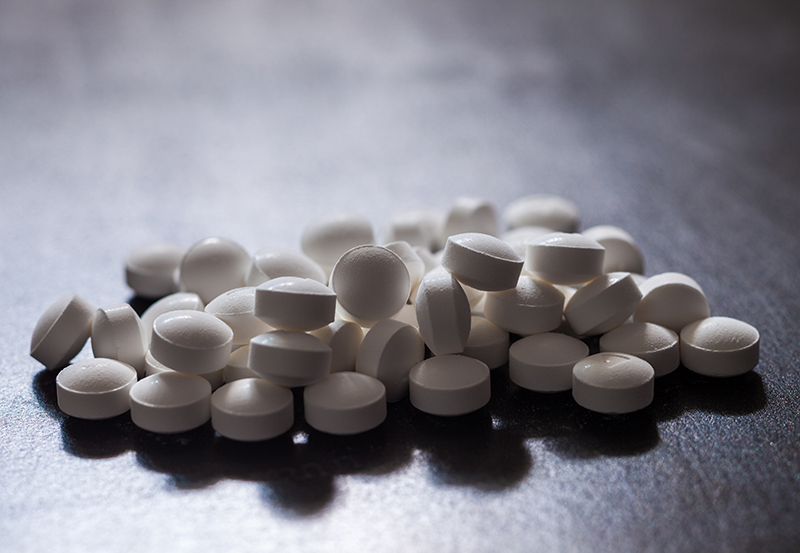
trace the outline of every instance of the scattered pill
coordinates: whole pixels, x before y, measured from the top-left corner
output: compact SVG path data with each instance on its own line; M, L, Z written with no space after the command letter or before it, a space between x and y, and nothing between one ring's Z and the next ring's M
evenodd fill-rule
M562 293L552 285L525 275L518 278L517 286L509 291L487 292L483 308L484 316L490 321L506 331L522 335L527 335L544 332L548 332L558 328L562 321L564 297Z
M411 368L424 359L425 346L418 330L414 327L392 319L384 319L376 324L366 333L357 356L356 371L380 380L386 388L386 401L396 402L408 396L408 375Z
M128 286L139 296L147 298L160 298L178 291L178 286L175 278L175 274L185 253L185 249L178 245L167 243L157 243L138 248L129 254L125 260L125 275Z
M404 263L409 273L410 283L410 292L409 297L414 296L423 276L426 272L424 262L413 248L407 242L401 241L397 241L386 244L385 247L398 255Z
M172 369L183 373L202 374L217 371L225 367L230 357L233 333L230 327L212 315L200 311L180 310L168 312L160 316L154 321L150 350L155 359Z
M426 274L419 287L416 299L416 313L420 333L425 343L435 356L462 352L468 340L471 320L471 310L466 294L454 276L443 269Z
M294 422L293 393L287 388L278 386L259 378L247 378L228 383L211 395L211 415L212 425L216 432L227 438L240 441L258 441L270 439L289 431Z
M528 245L525 263L525 269L536 277L552 284L572 285L585 283L603 274L604 248L593 240L580 234L574 234L557 232L542 236Z
M56 375L57 402L60 409L66 414L77 418L94 420L110 418L126 412L130 409L129 391L137 381L136 369L127 364L113 359L95 358L78 362L65 368Z
M94 357L118 360L131 366L135 369L140 377L144 375L145 364L144 359L149 344L145 332L145 328L140 318L129 304L123 303L97 309L94 316L91 334L91 343Z
M145 368L144 375L145 377L164 372L172 371L174 370L155 359L149 351L145 356ZM224 368L216 371L197 375L208 381L211 386L212 390L215 390L224 384L226 378ZM256 375L251 374L248 376L253 377Z
M602 275L580 288L574 293L564 309L564 314L572 329L579 335L595 335L602 334L624 323L634 312L642 296L641 291L629 274L619 272Z
M249 348L248 367L259 376L275 384L288 387L307 386L328 376L331 368L332 348L319 339L307 333L277 330L254 337L251 341Z
M166 434L184 432L198 427L210 420L211 414L210 410L211 386L204 378L194 375L173 371L151 375L134 384L130 391L130 402L131 418L136 426L152 432Z
M580 215L577 206L572 202L560 196L543 194L539 195L533 195L521 198L509 204L502 214L510 229L527 226L535 226L548 228L558 232L572 233L577 231L580 223Z
M475 411L487 404L491 395L490 369L482 361L461 355L445 355L432 357L419 363L412 368L409 374L409 394L412 405L418 409L429 414L444 416L453 416L465 414Z
M538 226L524 226L510 230L499 237L510 246L520 257L524 259L527 253L527 246L540 237L555 231L549 228Z
M644 260L642 252L631 235L621 228L610 225L598 225L585 230L582 234L603 246L605 250L603 273L620 272L636 273L640 274L644 272Z
M634 355L647 361L653 368L657 378L673 372L680 364L680 351L679 336L674 331L652 323L633 323L620 326L603 335L599 342L599 348L601 352L616 352Z
M30 350L30 355L40 362L48 369L54 369L64 367L81 350L90 336L95 307L76 293L60 299L48 307L40 317L33 331Z
M356 323L342 319L338 319L333 322L319 329L310 332L311 335L318 338L331 347L332 353L330 372L355 371L357 356L364 337L364 332L362 327Z
M571 390L573 383L573 366L590 355L589 347L583 342L575 338L562 334L549 332L525 337L515 342L509 349L509 376L512 381L523 388L539 392L557 392Z
M242 287L225 292L219 295L206 306L204 311L216 317L228 325L233 332L232 344L239 345L248 344L251 338L258 335L275 329L256 316L254 311L256 292L255 287Z
M440 265L439 261L429 249L421 247L415 247L414 249L424 264L424 271L423 276L429 272L439 267Z
M758 365L760 352L760 337L757 329L745 322L732 318L715 316L696 321L685 326L680 333L680 349L681 361L688 369L700 374L715 377L727 377L740 375L750 371Z
M242 246L228 239L217 237L211 237L197 242L188 249L181 262L179 271L181 291L196 292L206 305L223 292L245 286L245 280L251 265L251 258Z
M462 355L480 360L491 369L497 368L508 362L510 337L508 332L481 316L473 316L471 320L470 333Z
M448 213L444 222L442 237L442 241L453 235L465 233L480 233L494 236L498 235L498 217L496 209L492 203L482 199L462 197L456 200Z
M515 287L523 266L523 261L510 246L498 238L486 234L474 233L465 233L450 236L447 240L442 259L442 266L450 272L461 282L476 289L486 291L496 291L509 289Z
M316 280L298 277L289 276L272 279L261 284L255 289L255 315L276 329L294 331L308 331L318 329L331 323L335 319L336 295L330 288Z
M148 346L148 348L151 338L153 324L156 318L161 315L168 312L182 310L187 310L204 311L205 305L198 294L190 292L177 292L158 300L145 310L141 317Z
M306 422L318 431L339 435L350 435L365 432L378 426L385 420L387 413L385 385L371 376L355 372L337 372L317 383L306 387L304 391L304 409Z
M405 241L413 247L422 247L428 249L434 248L443 222L443 216L437 212L422 210L415 210L396 214L390 218L386 228L385 237L385 242Z
M228 363L223 370L224 374L224 382L230 382L241 379L248 378L262 378L258 374L251 370L248 365L249 355L249 343L248 345L240 347L231 353Z
M327 284L327 276L324 270L311 258L299 252L278 248L264 248L254 254L251 267L246 280L247 286L255 286L272 279L286 276L290 276L313 279L323 284Z
M654 370L646 361L631 355L620 353L598 353L576 363L573 369L573 397L579 405L593 411L610 414L620 414L632 412L645 408L652 402L654 394Z
M336 263L342 254L359 245L374 244L375 240L371 223L364 216L354 213L336 213L319 217L308 224L303 231L301 241L301 246L303 253L319 264L322 268L329 271Z
M639 322L649 322L661 325L679 333L684 326L695 321L709 317L710 313L709 305L704 293L697 282L689 276L674 272L669 272L652 276L643 282L640 286L642 298L634 314L634 321Z

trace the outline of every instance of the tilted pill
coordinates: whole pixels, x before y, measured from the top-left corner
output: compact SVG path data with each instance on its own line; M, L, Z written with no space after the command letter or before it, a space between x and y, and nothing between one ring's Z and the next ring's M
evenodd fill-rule
M471 321L470 333L462 355L480 360L491 369L497 368L508 362L510 337L508 332L481 316L472 316Z
M524 388L539 392L557 392L571 390L573 382L573 366L590 355L589 347L583 342L575 338L562 334L549 332L525 337L515 342L509 349L509 377L516 384Z
M524 269L536 277L552 284L572 285L585 283L603 274L603 267L605 251L603 247L593 240L580 234L573 234L556 232L542 236L528 245Z
M245 286L245 280L251 265L251 258L245 249L237 243L225 238L215 237L210 237L196 243L187 250L180 264L179 275L180 286L182 291L193 292L197 293L206 305L219 295L226 291Z
M599 347L601 352L618 352L637 356L648 362L653 368L657 378L673 372L680 364L680 349L679 336L674 331L652 323L633 323L620 326L606 333L600 338Z
M254 254L252 262L246 281L247 286L255 286L272 279L287 276L292 276L313 279L323 284L327 284L327 276L324 270L311 258L299 252L278 248L263 248Z
M704 293L697 282L689 276L674 272L670 272L651 276L640 285L640 289L643 296L633 316L636 322L651 322L668 328L679 333L685 325L710 316L710 308Z
M187 310L204 311L205 305L199 295L191 292L177 292L158 300L145 310L141 317L148 347L151 339L153 323L158 316L168 312L182 310Z
M553 231L571 233L577 231L580 223L580 215L577 206L572 202L560 196L541 194L521 198L508 205L504 211L503 218L511 229L526 226L535 226L553 229Z
M236 380L247 378L260 378L260 375L251 370L248 365L249 355L249 344L237 349L231 353L228 363L223 370L225 382L232 382Z
M644 272L644 258L640 249L631 235L621 228L610 225L598 225L585 230L582 234L603 246L605 250L603 273L620 272L627 272L640 274Z
M386 227L385 242L404 241L414 247L423 247L431 250L436 242L443 220L443 216L435 212L420 210L414 210L397 214L391 217Z
M401 241L386 243L385 247L398 255L405 264L409 273L410 283L410 297L414 295L419 284L426 271L424 262L413 248L407 242Z
M133 251L125 258L125 275L128 286L139 296L147 298L160 298L178 291L178 286L175 278L175 274L185 253L185 248L174 244L164 243L146 245Z
M621 325L634 313L642 296L639 288L628 272L604 274L580 288L574 293L564 309L564 314L572 329L579 335L595 335L602 334Z
M469 338L471 315L469 302L463 289L454 276L441 268L428 274L423 279L418 290L416 300L416 313L420 333L424 341L435 355L442 355L462 352Z
M140 318L130 305L126 303L96 309L93 322L91 336L91 343L94 357L118 360L131 366L135 369L140 377L144 375L145 364L144 359L149 344L145 334L145 328Z
M375 240L371 223L364 216L354 213L334 213L317 218L308 224L303 231L301 241L302 252L328 271L345 252L357 246L367 244L374 244Z
M486 234L474 233L465 233L450 236L447 240L442 258L442 266L454 275L462 283L477 289L487 291L496 291L509 289L515 287L523 266L523 261L510 246L498 238Z
M318 329L332 322L335 316L336 294L328 287L313 279L288 276L270 280L259 285L255 290L255 316L276 329L295 331L308 331Z
M202 374L217 371L225 367L230 357L233 333L229 326L212 315L203 312L190 310L182 310L169 312L159 316L154 323L150 351L155 359L172 369L183 373Z
M758 330L750 324L733 318L716 316L702 319L687 325L680 331L680 341L681 361L688 369L700 374L715 377L727 377L740 375L750 371L758 365L760 352L760 336Z
M364 332L361 326L351 321L338 319L319 329L310 332L311 335L321 340L331 347L332 353L330 373L355 370L358 353L364 337Z
M166 434L184 432L198 427L210 420L211 414L210 400L212 391L209 383L204 379L195 375L174 371L159 373L145 378L134 384L130 391L130 407L132 420L136 426L152 432Z
M520 257L524 259L527 253L527 246L542 236L554 232L554 230L549 228L537 226L524 226L510 230L499 237L510 246Z
M322 432L339 435L350 435L368 431L378 426L385 420L387 412L385 387L380 381L370 376L355 372L337 372L319 382L306 387L303 394L305 418L309 425Z
M425 346L418 330L414 327L392 319L384 319L372 327L365 336L357 356L356 371L380 380L386 388L386 401L391 402L399 401L408 395L408 375L411 368L424 359Z
M491 394L490 369L482 361L461 355L443 355L429 358L415 365L409 373L409 394L412 405L418 409L429 414L444 416L457 416L475 411L488 404Z
M150 376L164 372L175 371L154 358L149 350L145 356L145 367L144 376ZM208 381L211 386L212 390L216 390L225 383L225 375L224 368L216 371L197 375ZM256 375L251 374L248 376L252 377Z
M483 311L486 318L493 323L509 332L522 335L527 335L550 331L558 328L562 321L564 297L562 293L552 285L532 278L523 274L518 280L517 286L510 290L495 292L488 292L485 297Z
M321 340L307 333L277 330L252 338L249 348L248 367L259 376L276 384L288 387L306 386L322 379L330 374L332 351L330 347Z
M420 247L415 247L414 250L423 262L424 264L424 271L423 276L429 272L439 267L440 265L439 261L429 249Z
M219 295L206 306L204 311L218 318L228 325L233 332L233 344L238 345L248 344L251 338L260 334L273 330L273 328L255 315L255 307L256 289L252 287L242 287L225 292Z
M451 235L473 232L495 236L498 234L498 215L495 207L491 202L476 198L461 197L456 200L446 216L441 237L443 242Z
M76 293L61 298L48 307L40 317L34 329L31 340L30 355L40 362L48 369L54 369L64 367L81 350L90 336L95 307Z
M60 409L67 414L77 418L94 420L110 418L126 412L130 409L129 391L137 381L137 371L128 364L110 359L96 358L82 361L69 366L59 372L56 378L57 403Z
M654 370L646 361L631 355L620 353L598 353L580 361L573 367L573 383L572 387L573 397L579 405L593 411L610 414L620 414L632 412L645 408L652 402L654 394Z
M293 393L287 388L278 386L259 378L247 378L228 383L211 395L211 415L212 425L216 432L227 438L239 441L258 441L270 439L280 435L289 430L294 422Z

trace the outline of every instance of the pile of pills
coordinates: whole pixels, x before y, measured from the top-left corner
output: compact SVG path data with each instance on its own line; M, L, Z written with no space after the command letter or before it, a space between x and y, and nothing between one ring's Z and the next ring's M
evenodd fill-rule
M302 386L305 422L321 432L344 435L364 432L379 426L387 417L387 403L408 399L415 408L436 416L456 416L479 410L491 400L491 371L508 363L510 379L518 386L540 393L569 391L580 406L599 413L622 414L644 409L653 401L655 380L683 365L689 370L712 377L730 377L751 371L759 362L759 332L749 324L727 317L712 316L701 286L686 274L666 273L644 278L644 258L633 238L621 228L605 225L577 232L581 220L575 204L556 196L540 195L519 199L500 214L489 201L460 197L446 214L424 209L399 214L388 220L384 245L377 244L371 223L359 214L334 214L309 222L302 235L302 252L267 247L250 256L240 245L226 238L208 237L186 249L170 244L155 244L133 251L125 260L126 281L138 296L157 300L140 316L126 303L97 308L76 294L59 299L42 314L33 332L30 354L48 369L62 369L56 378L58 406L69 416L103 420L129 411L135 425L156 433L180 433L210 422L218 434L237 441L267 440L286 432L294 423L294 388ZM90 338L95 358L66 366ZM599 353L590 356L588 337L599 337ZM509 230L500 235L500 220Z

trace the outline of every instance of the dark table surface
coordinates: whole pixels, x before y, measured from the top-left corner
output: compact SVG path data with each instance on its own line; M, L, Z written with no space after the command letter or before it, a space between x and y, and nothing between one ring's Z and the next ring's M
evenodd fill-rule
M2 0L0 4L0 329L0 551L200 551L207 550L638 551L797 551L800 545L800 381L798 377L800 310L800 10L796 2L477 1L335 2ZM492 402L472 415L445 420L419 413L406 400L390 405L388 421L368 434L346 438L325 436L299 420L288 434L263 444L237 444L215 435L209 425L178 436L157 436L135 428L128 415L92 423L63 416L55 404L55 376L27 355L31 332L41 312L59 297L76 291L99 307L132 299L120 271L125 253L145 243L166 239L187 245L212 234L236 239L251 252L266 245L296 248L305 222L330 211L356 211L370 218L379 233L392 214L418 206L446 211L459 195L489 199L501 210L517 197L537 192L560 193L581 207L584 226L618 224L633 234L646 256L647 275L673 270L691 275L704 287L714 313L747 320L762 332L761 362L754 372L724 381L700 377L682 369L657 381L654 405L629 417L601 417L575 406L569 394L541 395L513 386L504 367L494 372Z

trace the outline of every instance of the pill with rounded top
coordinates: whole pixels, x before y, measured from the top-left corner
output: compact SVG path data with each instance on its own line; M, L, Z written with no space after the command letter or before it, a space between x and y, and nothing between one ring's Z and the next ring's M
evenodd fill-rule
M618 272L626 272L640 274L644 272L644 257L639 247L631 235L621 228L611 225L598 225L585 230L582 234L598 243L605 248L605 252L603 268L603 273Z
M511 229L526 226L538 226L553 229L554 231L571 233L577 231L580 223L580 214L576 204L560 196L545 194L540 194L523 197L509 204L503 212L503 218Z
M382 382L386 388L386 401L391 402L399 401L408 395L408 375L411 368L424 359L425 346L418 330L414 327L392 319L385 319L378 322L366 333L357 356L356 371L376 378Z
M448 237L442 258L442 266L454 275L462 283L477 289L487 291L496 291L510 289L515 287L523 266L523 260L510 246L498 238L486 234L474 233L463 233Z
M287 276L292 276L313 279L323 284L327 284L327 275L320 265L308 256L301 253L290 250L278 248L263 248L254 254L252 262L246 281L247 286L255 286L272 279Z
M249 344L238 348L231 353L228 363L223 370L225 382L230 382L241 379L248 378L262 378L258 374L251 370L248 365L249 355Z
M290 429L294 422L293 393L287 388L278 386L260 378L245 378L226 384L211 395L211 419L213 428L221 435L227 438L239 441L258 441L270 439L280 435Z
M409 273L410 283L410 297L414 295L419 284L426 271L424 262L413 248L406 241L396 241L385 244L385 247L398 255L405 264Z
M709 317L710 313L709 305L704 293L698 283L689 276L674 272L669 272L652 276L643 282L640 286L642 297L633 315L636 322L649 322L661 325L679 333L684 326L697 320Z
M540 392L557 392L571 390L573 382L573 368L576 363L589 356L590 350L584 342L564 334L548 332L525 337L512 344L509 351L509 377L516 384L527 389Z
M423 276L429 272L439 267L440 265L439 259L427 248L419 247L415 247L414 250L418 255L424 264L424 271Z
M510 246L520 257L524 259L527 253L527 248L528 244L533 242L540 237L555 231L549 228L538 226L524 226L510 230L499 237Z
M56 378L57 394L57 402L60 409L68 415L83 419L104 419L117 416L130 410L129 391L137 381L136 369L127 364L113 359L95 358L75 363L60 371Z
M276 329L294 331L306 331L315 330L332 323L335 317L336 295L330 288L316 280L298 277L289 276L272 279L261 284L255 290L255 316Z
M680 333L680 343L681 361L686 368L700 374L715 377L729 377L746 373L758 365L760 352L760 336L758 330L748 323L733 318L716 316L696 321L685 326Z
M145 310L141 317L148 346L150 342L151 338L153 324L156 318L161 315L168 312L180 310L187 310L204 311L205 305L200 296L192 292L178 292L160 299Z
M225 367L230 357L233 335L231 328L219 319L205 312L189 310L170 311L160 316L154 321L150 350L155 359L172 369L183 373L202 374L217 371Z
M34 329L31 340L30 355L40 362L48 369L54 369L63 367L81 350L90 336L95 307L76 293L61 298L48 307L40 317Z
M126 363L134 368L140 377L144 375L145 364L144 360L149 344L145 332L145 327L138 315L129 304L123 303L97 309L93 322L91 336L91 343L94 357L114 359Z
M463 289L454 276L443 269L429 272L423 279L419 287L416 298L416 314L420 333L424 341L435 355L442 355L462 352L469 338L471 315L469 302Z
M633 412L647 407L653 400L655 375L652 366L644 360L630 354L606 352L589 356L575 364L573 371L573 381L572 390L575 401L584 408L601 413L618 414Z
M482 199L461 197L456 200L446 216L443 227L442 240L452 235L466 233L480 233L494 236L498 235L498 217L496 207L490 202Z
M680 347L678 334L667 328L651 323L631 323L620 326L604 334L599 341L599 348L601 352L618 352L637 356L648 362L653 368L657 378L673 372L680 364Z
M507 331L517 334L526 335L550 331L558 328L562 321L564 295L552 285L525 275L521 275L515 288L503 291L487 293L484 302L483 311L484 315L488 320Z
M336 294L338 302L343 309L345 317L355 321L364 326L369 326L382 319L390 318L397 313L408 300L411 284L409 273L404 262L396 253L382 246L362 245L345 252L336 263L330 277L330 286Z
M412 405L422 411L430 414L444 416L453 416L465 414L475 411L487 404L491 395L490 369L482 361L461 355L443 355L429 358L415 365L409 373L409 394Z
M562 284L567 285L582 284L591 280L602 274L605 251L603 247L593 240L580 234L574 234L557 232L542 236L528 245L524 269L536 277L552 284Z
M364 216L354 213L335 213L322 216L312 221L304 228L301 239L302 252L325 269L330 269L345 252L357 246L367 244L373 244L375 240L372 225Z
M330 375L332 348L319 339L307 333L277 330L254 337L251 341L249 349L248 367L259 376L276 384L288 387L307 386Z
M339 435L350 435L365 432L378 426L385 420L387 411L385 386L378 380L370 376L356 372L337 372L322 380L305 388L304 393L304 411L306 422L318 431Z
M480 360L491 369L497 368L508 362L510 337L508 332L481 316L472 316L471 321L470 333L462 355Z
M173 370L154 358L149 350L145 356L145 367L144 376L149 376ZM223 369L211 372L197 375L208 381L212 388L214 391L225 383L225 373ZM256 376L252 374L248 376Z
M622 324L634 313L642 296L639 288L629 273L617 272L602 275L580 288L574 293L564 309L564 314L572 329L579 335L595 335L602 334Z
M219 295L206 306L204 311L218 318L228 325L234 333L232 343L238 345L248 344L251 338L274 329L255 315L255 309L256 287L242 287L225 292Z
M444 217L439 213L427 210L413 210L396 214L390 218L386 226L385 237L385 242L404 241L415 247L423 247L428 249L432 248L437 239Z
M246 278L251 264L251 257L244 248L237 243L225 238L215 237L210 237L196 243L189 248L182 259L179 270L180 287L182 291L196 292L206 305L222 293L232 289L244 287Z
M168 371L146 377L135 384L130 391L130 407L132 420L138 427L152 432L165 434L178 433L194 429L206 423L211 418L211 386L206 380L196 375L173 371Z
M356 364L357 356L364 337L364 332L362 327L356 323L342 319L338 319L333 322L319 329L310 332L311 335L318 338L331 347L332 353L330 372L354 371Z
M185 252L185 248L171 243L156 243L139 248L131 252L125 259L125 273L127 285L138 295L147 298L160 298L178 291L175 273L179 266Z

